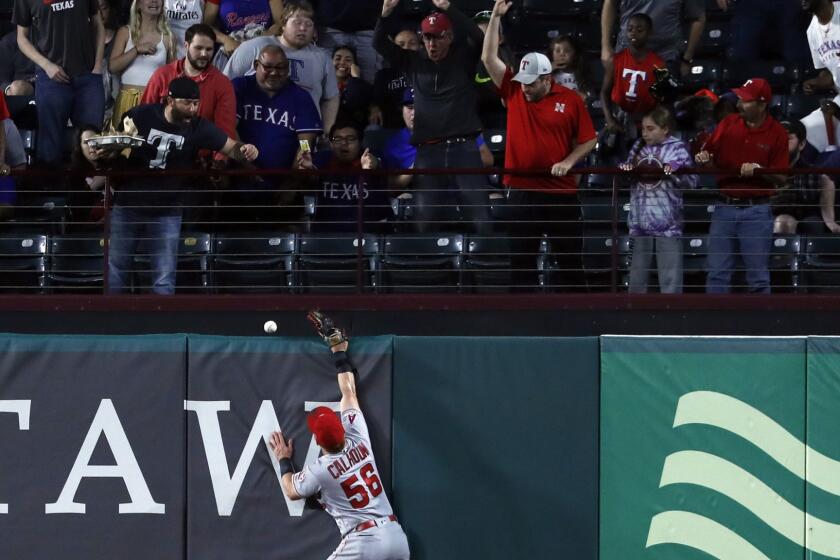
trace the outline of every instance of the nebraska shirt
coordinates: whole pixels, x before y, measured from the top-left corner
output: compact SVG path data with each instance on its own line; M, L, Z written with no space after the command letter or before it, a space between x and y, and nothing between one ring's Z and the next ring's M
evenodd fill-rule
M346 534L362 522L391 515L393 511L383 487L373 455L368 429L362 411L355 409L347 409L341 413L341 421L345 431L346 445L340 453L323 455L293 476L294 488L300 496L309 497L321 492L320 504L335 520L342 535Z
M739 177L740 168L743 163L756 163L764 167L784 168L789 166L788 141L788 132L769 114L758 128L748 128L744 120L737 114L732 114L723 119L716 128L706 146L706 150L713 154L713 164L720 169L731 170L737 174L720 176L718 180L720 191L730 197L743 198L769 196L775 192L775 188L765 179L760 177Z
M665 62L656 54L650 51L642 59L636 59L631 53L629 49L624 49L616 54L614 58L614 64L613 87L611 95L611 100L625 111L632 114L645 113L651 110L656 106L656 102L649 92L650 87L654 82L654 68L665 66Z
M505 167L536 168L549 168L569 155L575 146L588 142L596 137L592 122L581 97L576 92L555 83L547 95L537 102L528 102L525 98L519 83L512 81L513 73L508 67L499 91L508 106L507 127L507 146L505 158ZM507 175L503 178L505 185L526 190L572 194L577 191L577 185L574 177L527 177Z

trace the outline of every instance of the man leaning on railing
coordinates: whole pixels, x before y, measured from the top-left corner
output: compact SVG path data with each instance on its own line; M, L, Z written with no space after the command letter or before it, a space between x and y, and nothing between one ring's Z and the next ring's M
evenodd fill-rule
M789 166L787 132L767 111L772 94L769 82L760 78L754 78L732 91L738 96L738 114L729 115L720 122L702 150L694 157L698 164L713 164L730 174L719 177L720 200L715 209L710 227L707 283L706 288L707 293L728 293L731 288L731 278L739 251L744 264L749 292L770 293L769 255L772 241L773 221L770 199L778 186L783 185L786 177L775 175L755 175L754 171L763 167L785 168Z

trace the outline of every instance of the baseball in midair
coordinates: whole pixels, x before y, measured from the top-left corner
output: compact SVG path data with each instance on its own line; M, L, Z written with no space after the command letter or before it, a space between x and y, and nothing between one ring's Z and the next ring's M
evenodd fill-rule
M275 321L271 320L267 321L266 321L264 325L264 329L265 333L271 334L276 332L277 330L277 325Z

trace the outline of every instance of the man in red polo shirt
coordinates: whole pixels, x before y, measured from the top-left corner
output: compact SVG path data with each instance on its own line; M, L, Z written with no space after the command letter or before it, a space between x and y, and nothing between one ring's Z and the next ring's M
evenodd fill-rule
M697 163L704 164L712 163L721 170L735 173L718 177L721 201L716 205L710 229L706 293L728 293L739 250L743 261L749 292L770 293L769 256L772 241L773 217L770 199L776 188L784 183L784 176L770 175L755 175L754 171L763 167L776 168L789 168L787 132L766 110L773 94L768 82L760 78L754 78L732 91L738 96L738 113L727 116L720 122L702 151L695 156Z
M516 283L525 282L532 285L537 239L547 233L552 239L555 252L565 255L561 268L569 273L561 281L568 285L582 285L580 213L576 177L567 176L568 171L595 148L596 134L591 119L581 98L576 92L553 82L551 62L542 53L530 53L524 56L516 76L498 56L500 18L508 11L512 3L505 0L496 0L484 38L482 61L508 108L505 168L551 169L551 177L528 177L505 175L503 181L508 190L508 205L517 220L508 224L508 231L519 240L519 251L528 261L519 266L514 260L514 269L528 269L525 276L514 277Z

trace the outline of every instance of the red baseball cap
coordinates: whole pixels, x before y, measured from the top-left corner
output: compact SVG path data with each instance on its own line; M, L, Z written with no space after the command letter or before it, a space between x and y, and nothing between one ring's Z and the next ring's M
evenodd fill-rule
M322 406L314 409L307 417L307 424L310 431L314 434L317 444L322 447L329 449L334 449L343 445L345 432L340 420L330 408Z
M743 86L732 90L740 100L749 102L754 101L769 102L772 97L772 91L768 82L761 78L753 78L746 81Z
M424 18L421 23L421 30L422 34L441 35L445 32L452 29L452 25L451 21L447 15L441 12L433 12Z

